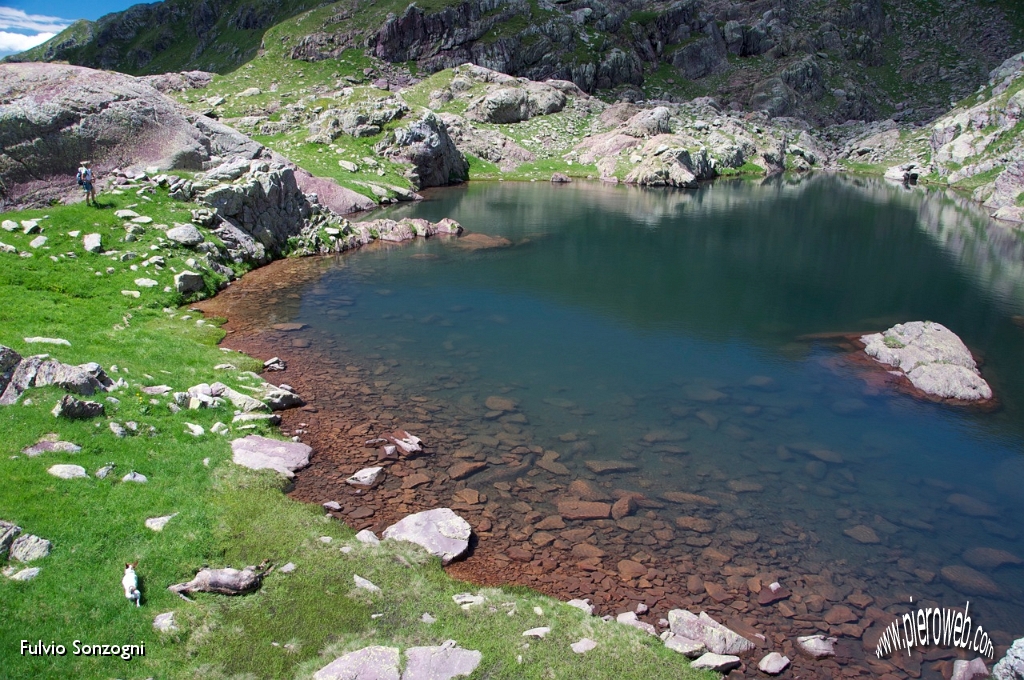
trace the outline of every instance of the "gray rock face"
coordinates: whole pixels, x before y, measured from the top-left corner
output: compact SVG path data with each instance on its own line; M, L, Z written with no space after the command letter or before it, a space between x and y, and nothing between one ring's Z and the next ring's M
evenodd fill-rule
M563 109L567 100L563 92L547 84L534 82L528 82L516 87L500 87L483 96L480 100L472 104L465 114L467 118L489 123L506 124L522 122L536 116L555 113Z
M87 401L82 401L68 395L64 395L51 412L55 417L73 419L87 419L102 416L105 410L102 403Z
M753 649L755 644L719 623L702 611L698 617L687 610L671 610L668 615L669 624L673 634L692 640L703 642L710 653L732 655L747 653Z
M205 282L201 274L190 271L185 271L175 275L174 282L176 291L182 294L189 294L198 292L204 290L205 286Z
M175 226L167 231L166 235L169 240L187 247L193 247L202 243L205 239L199 230L193 226L184 224Z
M1016 639L1005 655L993 668L992 675L995 680L1024 680L1024 638Z
M400 680L399 661L399 652L398 648L379 646L371 646L343 655L319 670L313 676L314 680Z
M406 175L417 189L463 182L468 178L468 163L451 138L444 123L432 113L428 113L421 120L387 135L375 147L377 152L395 161L411 163L413 167Z
M993 398L991 388L982 377L970 352L957 335L940 324L926 321L898 324L883 333L864 336L860 340L866 344L865 352L882 363L901 369L915 387L930 395L942 398L970 401L981 401Z
M88 478L88 475L83 467L77 465L61 464L50 466L48 473L58 478L65 479Z
M0 558L7 555L13 542L20 533L22 529L14 524L4 520L0 520Z
M447 564L464 554L468 548L468 544L471 533L471 527L465 520L448 508L440 508L409 515L382 532L385 539L408 541L421 546Z
M478 651L462 649L454 640L449 640L438 646L424 647L413 647L405 650L406 667L401 680L450 680L454 678L470 676L480 664L483 655Z
M14 540L10 548L10 559L22 562L29 562L46 557L50 553L51 547L51 542L45 539L29 534L23 534Z
M0 176L11 201L41 203L78 189L74 184L75 171L83 158L89 157L100 177L112 168L132 166L198 170L213 155L257 155L263 147L223 125L189 112L140 79L117 73L61 64L23 63L5 65L0 74L0 149Z
M270 439L256 435L251 435L244 438L231 441L234 463L253 469L272 469L289 478L294 477L294 472L308 465L312 450L309 446L296 442L289 442Z
M21 395L30 387L41 387L49 385L57 385L71 392L85 396L91 395L98 391L105 391L112 388L113 383L97 363L89 363L74 367L39 355L21 360L16 366L0 396L0 405L9 405L17 402Z

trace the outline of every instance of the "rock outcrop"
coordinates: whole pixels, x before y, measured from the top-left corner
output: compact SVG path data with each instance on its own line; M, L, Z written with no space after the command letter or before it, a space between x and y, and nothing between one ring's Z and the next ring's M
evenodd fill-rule
M427 113L420 120L386 135L374 148L378 153L394 161L408 163L413 166L405 175L417 189L459 183L468 179L469 166L464 156L455 146L443 121L432 113Z
M61 197L74 187L75 171L83 159L91 159L98 178L117 167L201 170L208 163L221 157L258 157L264 147L228 127L198 115L168 99L147 82L125 75L60 64L23 63L0 66L0 178L3 184L2 200L7 203L41 203Z
M926 394L939 398L970 402L986 401L992 398L991 388L981 376L971 352L956 334L940 324L926 321L898 324L882 333L861 337L866 353L880 362L901 370L914 386Z

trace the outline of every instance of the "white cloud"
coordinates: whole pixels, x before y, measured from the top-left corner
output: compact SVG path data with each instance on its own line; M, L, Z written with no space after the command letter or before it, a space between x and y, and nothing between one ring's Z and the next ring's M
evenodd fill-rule
M43 32L33 35L26 35L0 30L0 55L21 52L36 46L52 38L57 33L51 32Z
M0 6L0 31L19 30L37 34L42 33L56 34L68 26L70 22L64 19L52 16L28 14L21 10Z

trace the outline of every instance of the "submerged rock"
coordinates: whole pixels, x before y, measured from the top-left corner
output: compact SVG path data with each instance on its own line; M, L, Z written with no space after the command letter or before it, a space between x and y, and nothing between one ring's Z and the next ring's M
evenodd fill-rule
M704 643L709 651L716 654L723 654L732 655L745 653L754 649L754 643L716 621L702 611L699 616L695 615L688 611L676 609L669 612L668 617L670 629L674 635Z
M838 639L819 634L810 636L798 637L797 640L798 646L802 652L815 659L835 656L834 646Z
M984 401L992 398L991 388L981 376L973 357L968 349L956 334L940 324L928 321L898 324L882 333L863 336L861 340L865 345L865 352L882 363L900 369L915 387L927 394L941 398L968 401Z

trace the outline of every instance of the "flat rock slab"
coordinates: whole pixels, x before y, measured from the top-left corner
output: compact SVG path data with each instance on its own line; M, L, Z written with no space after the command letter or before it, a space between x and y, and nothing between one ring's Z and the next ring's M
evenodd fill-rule
M402 680L447 680L471 675L482 661L482 652L460 648L454 640L449 640L438 646L408 648L405 653L406 662Z
M384 479L384 468L377 466L360 470L346 480L346 483L357 488L370 489L379 484Z
M174 514L164 516L149 518L145 520L145 526L150 529L158 532L163 530L170 520L174 518L179 513L172 513Z
M759 670L769 675L777 675L790 665L790 659L776 652L771 652L761 659L757 666Z
M313 680L400 680L399 662L400 658L399 648L379 646L370 646L344 655L317 671L313 676Z
M709 651L715 654L733 655L746 653L754 649L754 643L716 621L702 611L699 616L695 615L688 611L677 609L669 612L668 617L670 628L673 634L692 640L703 642Z
M987 576L969 567L960 565L944 566L940 571L943 579L956 590L974 595L1000 596L1002 592L999 586Z
M576 500L562 500L558 504L559 515L568 520L605 519L611 517L611 504L607 503Z
M41 569L37 567L33 567L29 568L23 569L8 577L12 580L17 581L28 581L36 577L40 573Z
M383 532L383 537L387 539L408 541L421 546L433 555L440 557L444 565L466 553L471 533L471 527L467 521L448 508L438 508L407 516Z
M44 439L24 449L23 448L22 453L30 457L34 457L48 452L71 453L77 453L81 451L81 447L71 442Z
M308 465L312 448L302 443L276 440L256 435L252 435L231 441L234 463L253 469L272 469L289 478L294 477L295 471Z
M64 479L88 478L88 475L83 467L77 465L63 464L59 464L50 467L48 470L49 474Z
M593 640L588 638L584 638L570 645L570 647L575 654L584 654L596 648L598 644Z
M880 362L901 370L914 386L926 394L941 398L965 401L984 401L992 398L992 389L981 376L974 359L969 350L955 333L938 323L927 321L916 321L896 325L882 333L863 336L860 341L864 343L866 353Z
M798 637L797 642L800 651L814 659L820 659L835 656L834 646L838 639L819 634L810 636Z
M718 672L725 673L739 667L742 663L738 656L730 655L724 655L708 652L691 662L690 666L695 669L702 670L712 670Z

